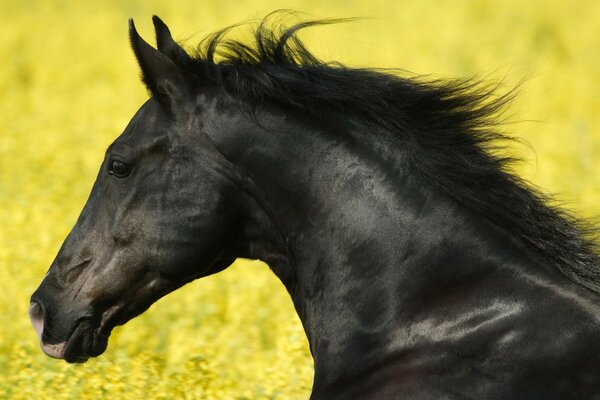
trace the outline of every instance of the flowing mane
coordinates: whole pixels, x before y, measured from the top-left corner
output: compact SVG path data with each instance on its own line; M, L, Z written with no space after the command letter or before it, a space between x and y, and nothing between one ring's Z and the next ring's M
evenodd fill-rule
M308 50L296 35L301 29L346 21L338 19L305 21L288 27L277 12L265 18L253 32L254 44L229 39L225 36L235 25L214 33L203 40L192 57L182 54L175 57L175 62L198 86L209 84L223 88L254 112L268 101L307 113L317 120L332 121L359 128L371 134L392 136L409 157L409 166L418 178L438 191L446 194L499 227L511 233L574 281L592 290L600 292L600 274L596 229L585 221L558 207L552 199L536 190L519 177L509 172L512 158L502 155L507 137L496 129L498 114L514 96L514 90L502 96L495 96L495 87L472 79L444 81L400 77L389 71L350 68L341 64L321 61Z

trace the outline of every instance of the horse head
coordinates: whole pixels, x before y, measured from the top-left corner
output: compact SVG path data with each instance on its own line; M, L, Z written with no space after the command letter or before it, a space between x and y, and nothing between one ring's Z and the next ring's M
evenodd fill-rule
M124 131L109 147L88 200L40 286L31 297L30 317L41 341L41 347L47 355L73 362L81 362L104 351L112 328L127 321L147 309L156 300L193 279L213 273L232 263L231 248L236 241L228 236L238 222L236 199L226 160L216 151L207 137L198 132L200 123L198 109L206 99L193 91L192 86L171 59L186 53L173 41L167 28L158 18L154 18L158 41L158 50L154 49L141 38L130 20L130 37L132 46L152 98L141 107Z

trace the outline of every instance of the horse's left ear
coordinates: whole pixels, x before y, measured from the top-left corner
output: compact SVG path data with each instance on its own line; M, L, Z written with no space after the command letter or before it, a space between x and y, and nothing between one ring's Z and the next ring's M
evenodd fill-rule
M133 20L129 19L129 32L131 44L136 57L142 71L143 80L151 93L159 102L165 111L173 115L175 114L176 106L185 100L189 95L189 86L182 71L168 56L155 49L140 37L135 27Z

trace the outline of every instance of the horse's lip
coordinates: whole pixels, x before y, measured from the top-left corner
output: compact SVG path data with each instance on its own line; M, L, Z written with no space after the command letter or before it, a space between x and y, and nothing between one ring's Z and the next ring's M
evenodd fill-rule
M70 363L82 363L86 361L91 357L97 356L103 353L107 347L108 337L111 332L105 333L99 326L92 323L92 319L88 317L81 317L76 323L72 331L66 340L60 343L53 344L45 343L40 339L40 346L43 352L48 356L57 359L63 359Z
M86 361L91 357L96 357L100 355L106 350L108 342L109 334L105 334L101 332L100 327L93 327L90 320L84 320L76 327L69 339L68 339L64 349L64 359L70 363L82 363Z
M43 352L48 356L52 358L59 359L64 359L65 350L74 334L82 322L78 320L73 329L65 341L58 343L46 343L43 338L45 328L40 334L40 346Z
M40 340L40 346L43 352L48 356L52 358L59 359L64 359L64 350L68 341L56 344L47 344Z
M83 337L86 333L85 326L85 321L80 321L76 326L74 330L67 340L65 346L64 345L63 357L67 362L72 363L76 362L79 363L85 362L89 357L83 350L82 341ZM89 333L93 334L93 330Z

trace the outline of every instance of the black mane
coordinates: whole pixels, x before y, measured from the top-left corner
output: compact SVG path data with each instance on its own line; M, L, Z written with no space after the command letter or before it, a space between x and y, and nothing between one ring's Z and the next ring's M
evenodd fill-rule
M497 117L515 92L496 97L494 86L484 85L472 79L447 81L400 77L388 71L349 68L337 63L325 63L309 52L295 34L303 28L346 21L342 20L304 21L287 28L277 13L266 17L254 31L254 44L225 38L232 26L208 36L201 44L192 58L181 55L174 61L199 85L217 85L224 88L243 103L255 109L266 101L286 105L317 116L339 116L339 121L347 121L368 131L383 135L394 135L406 151L415 174L437 190L446 194L493 223L519 237L572 280L600 293L600 278L598 246L595 241L596 231L591 225L556 206L552 199L536 190L508 170L513 159L502 155L507 137L495 129Z

